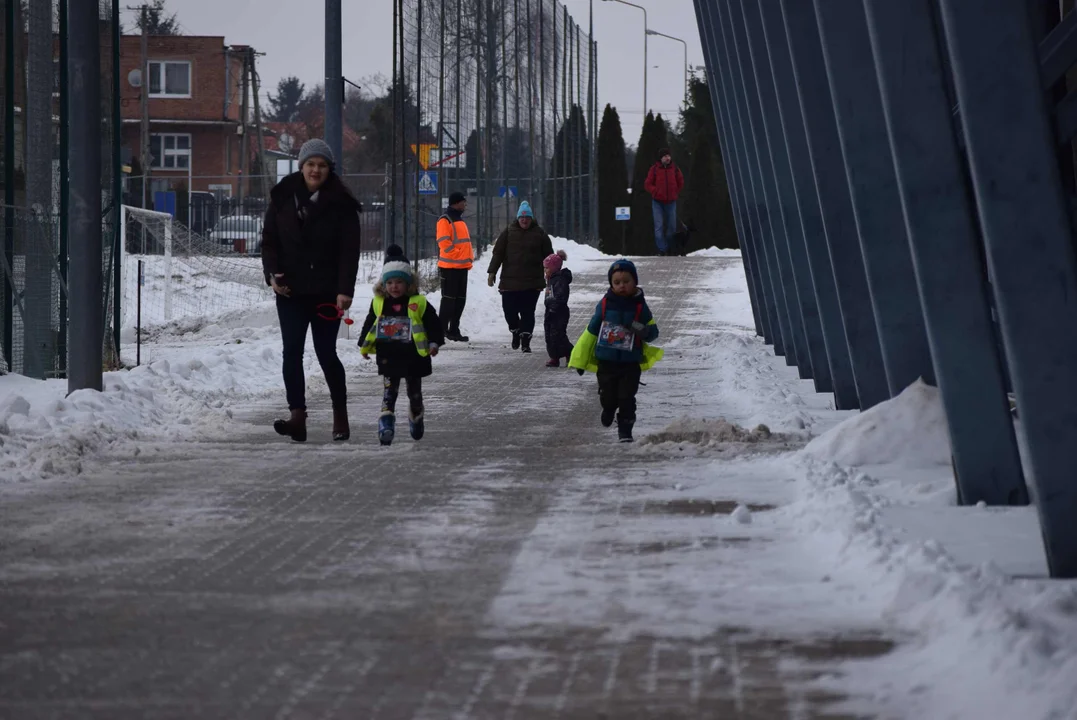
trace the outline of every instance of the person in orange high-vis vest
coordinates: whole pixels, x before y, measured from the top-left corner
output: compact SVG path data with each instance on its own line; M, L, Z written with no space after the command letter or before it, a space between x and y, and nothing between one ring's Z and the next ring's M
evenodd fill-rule
M460 321L465 304L468 279L468 271L472 268L474 257L472 245L468 228L462 217L467 207L466 195L457 191L450 194L448 209L437 221L437 242L439 249L439 271L442 295L439 315L444 324L446 339L466 343L470 338L460 333Z

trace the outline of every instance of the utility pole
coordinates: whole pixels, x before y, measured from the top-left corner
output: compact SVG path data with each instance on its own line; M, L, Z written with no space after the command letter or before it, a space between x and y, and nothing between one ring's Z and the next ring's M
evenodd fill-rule
M69 393L83 389L102 390L102 350L104 337L101 199L102 183L101 132L101 74L100 35L97 3L71 2L68 7L69 43L70 115L72 119L69 148L71 219L71 236L79 239L70 246L70 358L68 380Z
M326 0L325 9L325 121L324 126L325 140L333 153L339 169L343 167L342 141L343 121L342 113L343 105L342 32L342 19L341 0Z
M245 50L242 57L243 66L241 80L240 139L239 143L240 159L240 174L238 186L238 214L244 214L245 184L249 175L250 166L250 150L247 133L248 127L249 103L249 62L250 58L249 53Z
M152 161L150 149L149 101L150 86L150 77L148 57L148 6L144 4L140 7L141 27L140 48L141 74L142 78L140 98L140 160L142 167L142 208L149 208L150 186L150 180Z
M258 76L255 66L255 58L256 54L253 48L249 48L249 57L250 79L253 93L254 120L257 136L262 198L268 202L270 186L268 169L265 165L266 157L264 131L260 106Z

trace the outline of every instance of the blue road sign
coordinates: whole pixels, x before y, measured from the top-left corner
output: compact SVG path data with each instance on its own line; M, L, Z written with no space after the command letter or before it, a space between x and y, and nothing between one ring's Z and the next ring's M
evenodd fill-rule
M434 195L438 194L438 182L436 172L425 171L420 174L418 184L418 193L422 195Z
M499 191L499 197L504 198L507 196L509 198L514 198L518 196L518 186L500 186Z
M624 206L626 207L615 207L615 219L618 221L625 221L630 220L631 215L631 211L630 207Z

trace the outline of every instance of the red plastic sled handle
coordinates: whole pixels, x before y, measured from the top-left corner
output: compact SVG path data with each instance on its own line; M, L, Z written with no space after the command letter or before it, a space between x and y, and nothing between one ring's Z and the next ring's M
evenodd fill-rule
M344 311L333 303L324 303L317 306L317 313L320 318L330 321L339 320L343 320L344 324L351 325L355 322L351 317L343 317ZM328 309L323 312L323 308Z

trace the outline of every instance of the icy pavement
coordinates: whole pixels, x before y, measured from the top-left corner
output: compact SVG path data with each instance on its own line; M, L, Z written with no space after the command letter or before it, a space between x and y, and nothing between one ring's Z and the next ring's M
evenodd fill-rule
M353 441L346 445L328 443L328 411L312 412L312 441L302 447L278 440L269 427L278 399L234 408L235 436L218 442L124 445L86 466L78 479L62 477L6 489L0 537L0 716L17 718L785 718L874 716L866 702L822 689L816 679L840 675L843 660L884 655L895 639L854 586L804 542L796 518L783 508L797 495L786 451L801 441L778 436L754 444L645 442L628 449L599 425L595 380L542 367L543 353L526 356L488 340L446 349L427 388L428 432L421 444L399 438L391 449L377 448L373 429L380 393L373 375L352 376ZM700 258L642 262L640 271L670 355L641 390L638 438L718 402L706 380L710 367L689 349L719 321L695 290L735 260ZM581 326L604 285L604 263L572 263L580 278L573 286L574 326ZM759 420L747 408L736 421Z

